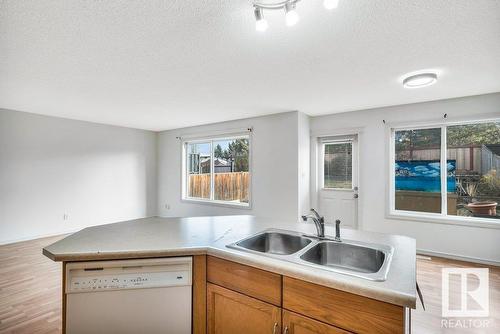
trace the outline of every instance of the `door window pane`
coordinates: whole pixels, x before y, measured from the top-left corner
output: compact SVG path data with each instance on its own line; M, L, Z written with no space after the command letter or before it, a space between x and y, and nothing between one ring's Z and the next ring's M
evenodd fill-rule
M188 143L186 146L187 170L187 197L194 198L210 199L211 179L211 144L209 143Z
M441 213L441 182L440 178L441 128L433 128L431 129L405 130L395 131L395 201L395 209L399 210L436 213Z
M219 200L237 203L248 203L249 191L249 140L246 138L238 138L240 139L220 140L213 142L214 152L214 199Z
M323 183L325 188L348 189L352 189L352 143L348 142L349 143L328 143L324 145L324 178Z
M500 211L498 205L500 198L500 122L492 122L488 123L459 125L447 127L447 156L450 162L448 174L454 181L448 183L448 214L452 215L491 218L500 219Z

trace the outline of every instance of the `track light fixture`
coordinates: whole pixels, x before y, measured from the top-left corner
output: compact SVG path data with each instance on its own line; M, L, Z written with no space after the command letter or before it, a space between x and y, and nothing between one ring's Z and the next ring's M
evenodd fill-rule
M323 3L324 7L329 10L330 10L334 9L338 7L339 0L324 0Z
M300 18L296 11L296 3L294 2L287 2L285 5L285 17L287 26L292 26L296 24L299 20Z
M268 27L268 23L264 18L264 10L285 10L285 20L287 26L292 26L296 24L300 19L300 18L296 10L296 4L301 0L284 0L280 1L260 0L254 0L253 4L254 8L254 12L256 21L256 30L261 32L266 31ZM326 9L331 10L337 8L340 0L323 0L323 4Z
M256 22L256 30L262 32L266 31L268 27L268 24L263 15L263 9L261 8L256 7L255 6L254 11Z

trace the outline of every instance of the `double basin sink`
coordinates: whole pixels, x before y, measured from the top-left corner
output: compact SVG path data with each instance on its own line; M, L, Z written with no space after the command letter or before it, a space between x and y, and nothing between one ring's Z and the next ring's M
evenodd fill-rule
M385 281L388 273L394 249L390 246L347 240L337 241L327 238L318 238L314 236L305 235L297 232L274 229L269 229L226 246L230 248L245 251L312 267L375 281Z

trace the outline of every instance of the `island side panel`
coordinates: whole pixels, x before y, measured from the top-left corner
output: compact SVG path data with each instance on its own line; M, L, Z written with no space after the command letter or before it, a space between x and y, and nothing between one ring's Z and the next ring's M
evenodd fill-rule
M66 283L66 262L62 262L62 334L65 334L66 332L66 295L65 291Z
M207 316L207 311L206 307L207 299L207 283L206 278L207 268L206 255L197 255L193 257L193 286L192 327L192 334L206 334Z

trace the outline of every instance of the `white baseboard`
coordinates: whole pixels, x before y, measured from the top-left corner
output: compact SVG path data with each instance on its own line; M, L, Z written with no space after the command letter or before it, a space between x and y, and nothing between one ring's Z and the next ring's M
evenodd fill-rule
M442 252L438 252L421 249L417 249L417 254L421 254L422 255L439 257L462 261L475 263L493 266L500 266L500 261L482 259L471 257L463 256L452 254Z
M56 232L52 233L44 234L33 235L15 239L4 240L0 240L0 245L5 245L20 242L43 238L56 236L64 234L68 234L76 232L82 229L83 228L78 228L76 229L70 229Z

